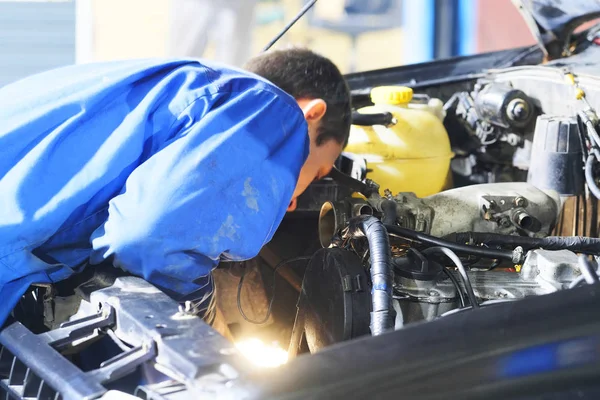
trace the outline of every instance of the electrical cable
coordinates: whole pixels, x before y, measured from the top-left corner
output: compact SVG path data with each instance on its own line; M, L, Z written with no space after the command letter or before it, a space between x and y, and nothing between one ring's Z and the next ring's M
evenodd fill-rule
M239 281L237 291L237 307L239 312L245 321L257 325L262 325L266 323L269 319L271 315L275 296L276 279L276 275L279 268L288 264L299 261L309 260L313 257L307 256L300 256L284 260L277 264L273 270L272 286L271 300L270 298L269 304L266 315L263 319L259 321L253 320L248 317L243 310L241 302L241 293L245 276L247 269L244 269Z
M389 233L421 242L430 246L436 246L450 249L454 252L474 255L486 258L508 260L514 263L522 262L522 254L517 258L521 258L516 261L516 252L508 250L498 249L492 249L466 245L442 239L436 237L393 225L386 224L385 227Z
M552 236L541 238L535 238L524 236L516 236L493 233L477 232L461 232L448 235L443 239L459 243L476 243L494 246L520 246L526 251L537 248L541 248L547 250L569 250L573 252L593 255L600 254L600 239L590 237L568 236Z
M127 345L119 338L117 336L113 330L109 329L105 331L107 334L115 343L122 351L126 352L132 349L133 348Z
M492 262L492 264L484 271L487 272L491 271L498 267L501 263L500 260L497 259Z
M585 164L585 176L586 182L590 190L595 197L600 199L600 189L597 185L594 178L593 173L594 160L596 156L593 154L589 154Z
M480 308L482 308L496 305L509 303L521 300L517 298L508 298L506 299L502 299L486 300L479 304ZM464 308L459 308L453 309L442 314L438 317L444 317L462 312L473 309L469 306Z
M600 137L594 123L586 111L579 111L578 113L579 119L584 125L586 129L591 148L585 160L585 179L589 189L595 197L600 199L600 189L596 183L593 172L594 161L600 161L600 153L598 149L600 146ZM583 145L582 147L585 155L585 148Z
M597 147L600 146L600 136L596 130L594 124L590 118L589 118L585 112L579 112L579 115L587 129L588 134L592 142L593 147Z
M462 260L461 260L464 266L467 267L471 268L474 265L480 262L481 261L481 257L476 257L473 259L469 259L472 257L467 257L466 259Z
M452 260L458 269L464 285L466 289L469 300L473 308L480 308L476 298L469 278L466 270L464 266L457 255L451 250L447 248L443 247L433 247L427 249L423 251L423 254L440 253L445 255Z
M443 270L444 273L449 279L455 287L457 291L458 297L459 295L460 307L462 308L466 307L466 304L464 294L455 276L454 276L445 266Z

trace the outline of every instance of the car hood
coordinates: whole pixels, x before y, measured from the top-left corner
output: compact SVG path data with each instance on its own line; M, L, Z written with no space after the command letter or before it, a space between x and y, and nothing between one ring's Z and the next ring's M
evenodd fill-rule
M512 0L521 11L535 36L549 58L557 58L563 55L568 47L569 39L574 30L584 23L593 19L600 17L600 0Z

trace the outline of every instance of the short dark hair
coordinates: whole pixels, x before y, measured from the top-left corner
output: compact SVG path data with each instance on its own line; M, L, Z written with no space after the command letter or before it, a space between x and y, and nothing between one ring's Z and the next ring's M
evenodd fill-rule
M351 101L349 88L342 74L332 61L307 49L296 48L268 52L251 59L243 68L268 80L296 99L323 99L327 105L327 110L320 123L316 145L320 145L331 139L345 147L348 141L351 122Z

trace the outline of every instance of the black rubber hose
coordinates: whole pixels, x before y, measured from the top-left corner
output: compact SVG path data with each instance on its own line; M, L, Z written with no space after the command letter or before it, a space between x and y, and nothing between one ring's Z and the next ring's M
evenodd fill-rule
M370 126L379 125L388 126L393 124L394 116L389 112L373 114L365 114L354 112L352 115L352 124L359 126Z
M474 255L485 258L509 260L514 263L518 263L522 261L522 255L518 255L514 251L498 249L492 249L466 245L447 240L442 239L429 235L418 232L412 230L391 225L384 225L388 232L402 237L418 241L431 247L432 246L446 247L458 253Z
M455 276L449 271L447 267L444 267L443 271L444 273L448 278L454 286L457 292L458 298L459 296L460 307L462 308L466 307L466 304L464 295L462 289L459 284Z
M370 257L370 272L372 283L372 308L370 329L373 336L381 335L387 331L394 329L395 323L395 313L392 302L393 278L392 261L391 252L388 234L382 222L376 218L371 216L362 216L351 219L348 228L348 235L351 237L366 237L368 241Z
M506 235L491 233L469 232L459 233L450 235L446 238L461 243L480 243L490 245L503 245L515 247L518 246L522 247L525 251L537 248L541 248L547 250L568 250L579 253L594 255L600 254L600 239L588 237L559 237L559 236L540 238L536 238Z
M585 166L585 176L586 182L589 188L592 193L596 198L600 199L600 189L597 185L594 178L593 173L593 169L595 154L589 154Z
M381 210L383 214L382 222L386 225L395 225L397 218L397 205L394 201L386 199L382 201L381 206Z
M470 303L473 308L479 308L479 304L476 297L473 289L466 269L456 254L451 250L447 248L439 247L434 247L426 249L423 253L425 255L436 252L444 254L447 257L452 260L459 272L459 276L460 276L467 291Z

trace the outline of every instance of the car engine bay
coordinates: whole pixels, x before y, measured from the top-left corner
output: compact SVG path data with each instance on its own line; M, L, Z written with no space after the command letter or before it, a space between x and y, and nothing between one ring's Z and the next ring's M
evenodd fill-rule
M573 63L551 62L543 66L522 66L488 71L462 91L443 97L447 88L427 88L419 97L427 103L435 96L444 99L445 123L455 155L451 165L455 183L466 185L421 198L412 193L393 193L387 189L381 196L377 184L367 179L362 198L355 196L335 202L326 202L320 210L319 238L324 250L317 252L307 268L298 312L312 315L305 330L310 351L316 351L336 340L348 340L356 332L369 333L364 310L369 309L368 288L371 284L372 310L382 307L389 313L386 329L398 329L415 322L430 321L455 312L569 289L586 282L596 282L597 259L580 255L598 256L600 242L597 238L597 137L598 78L588 74L590 64L573 56ZM377 224L389 234L389 244L382 238L365 240L365 228L359 227L366 222ZM333 287L345 300L322 307L324 293ZM387 268L374 272L372 266L388 257ZM356 176L368 176L369 161ZM345 321L334 316L357 312ZM327 321L335 321L340 326L326 328ZM304 315L295 322L306 325ZM378 286L387 293L379 295ZM384 302L375 296L388 297ZM340 274L342 267L349 272Z

